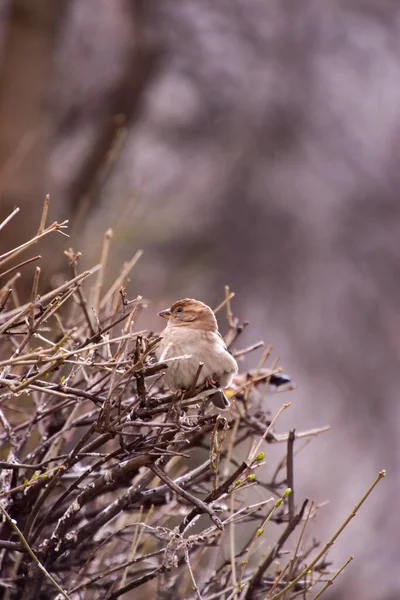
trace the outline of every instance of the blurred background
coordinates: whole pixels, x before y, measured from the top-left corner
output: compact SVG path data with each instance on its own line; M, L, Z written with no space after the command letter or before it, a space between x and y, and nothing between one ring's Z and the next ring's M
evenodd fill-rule
M329 554L338 565L354 552L356 558L326 597L395 600L400 594L398 573L400 516L393 504L400 484L399 458L400 248L400 4L392 0L302 0L68 0L2 0L0 4L0 221L18 205L22 211L0 235L0 253L35 234L45 193L51 193L51 220L70 218L71 240L51 239L41 250L49 277L65 268L60 246L82 251L85 266L97 263L105 229L112 227L114 232L110 271L114 272L141 247L145 253L133 274L130 292L151 299L146 325L162 327L153 314L180 297L191 296L215 306L223 297L225 283L237 293L232 306L239 317L251 321L240 345L265 339L298 386L290 396L292 406L279 421L278 430L332 425L331 431L313 440L296 458L297 502L307 496L327 505L319 512L316 535L327 541L383 467L389 473ZM268 406L273 413L281 406L281 398L276 394Z

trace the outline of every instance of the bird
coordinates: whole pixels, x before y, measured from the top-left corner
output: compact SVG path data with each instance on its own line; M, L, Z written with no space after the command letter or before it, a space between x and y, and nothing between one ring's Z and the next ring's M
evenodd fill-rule
M208 396L217 408L226 409L230 404L224 393L222 388L229 386L233 378L238 372L237 362L229 352L223 339L218 329L218 325L213 310L203 302L190 298L185 298L175 302L171 307L157 314L167 320L167 325L160 335L161 339L155 352L158 361L168 361L168 368L164 376L165 383L172 392L183 392L204 385L216 391ZM199 372L199 363L203 363Z

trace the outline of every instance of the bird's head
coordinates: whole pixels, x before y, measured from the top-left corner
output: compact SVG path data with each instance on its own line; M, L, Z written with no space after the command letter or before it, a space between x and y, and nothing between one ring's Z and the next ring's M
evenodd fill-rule
M157 314L162 317L168 320L168 327L184 327L196 329L200 329L206 331L217 331L218 328L215 316L211 308L202 302L192 299L187 298L178 301L173 304L170 309L163 310Z

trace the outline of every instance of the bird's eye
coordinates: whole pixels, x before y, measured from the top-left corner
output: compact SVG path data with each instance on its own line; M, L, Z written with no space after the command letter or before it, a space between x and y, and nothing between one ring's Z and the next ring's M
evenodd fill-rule
M182 313L183 312L183 308L182 307L178 307L175 311L176 314Z

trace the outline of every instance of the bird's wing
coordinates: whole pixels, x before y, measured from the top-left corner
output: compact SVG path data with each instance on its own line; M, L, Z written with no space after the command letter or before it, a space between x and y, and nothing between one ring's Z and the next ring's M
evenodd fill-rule
M218 338L219 343L223 346L224 349L228 351L228 349L224 340L224 339L219 331L217 331L216 334Z
M219 332L216 332L215 339L221 349L220 360L223 360L224 370L228 373L238 373L238 367L237 362L228 349L224 340Z

